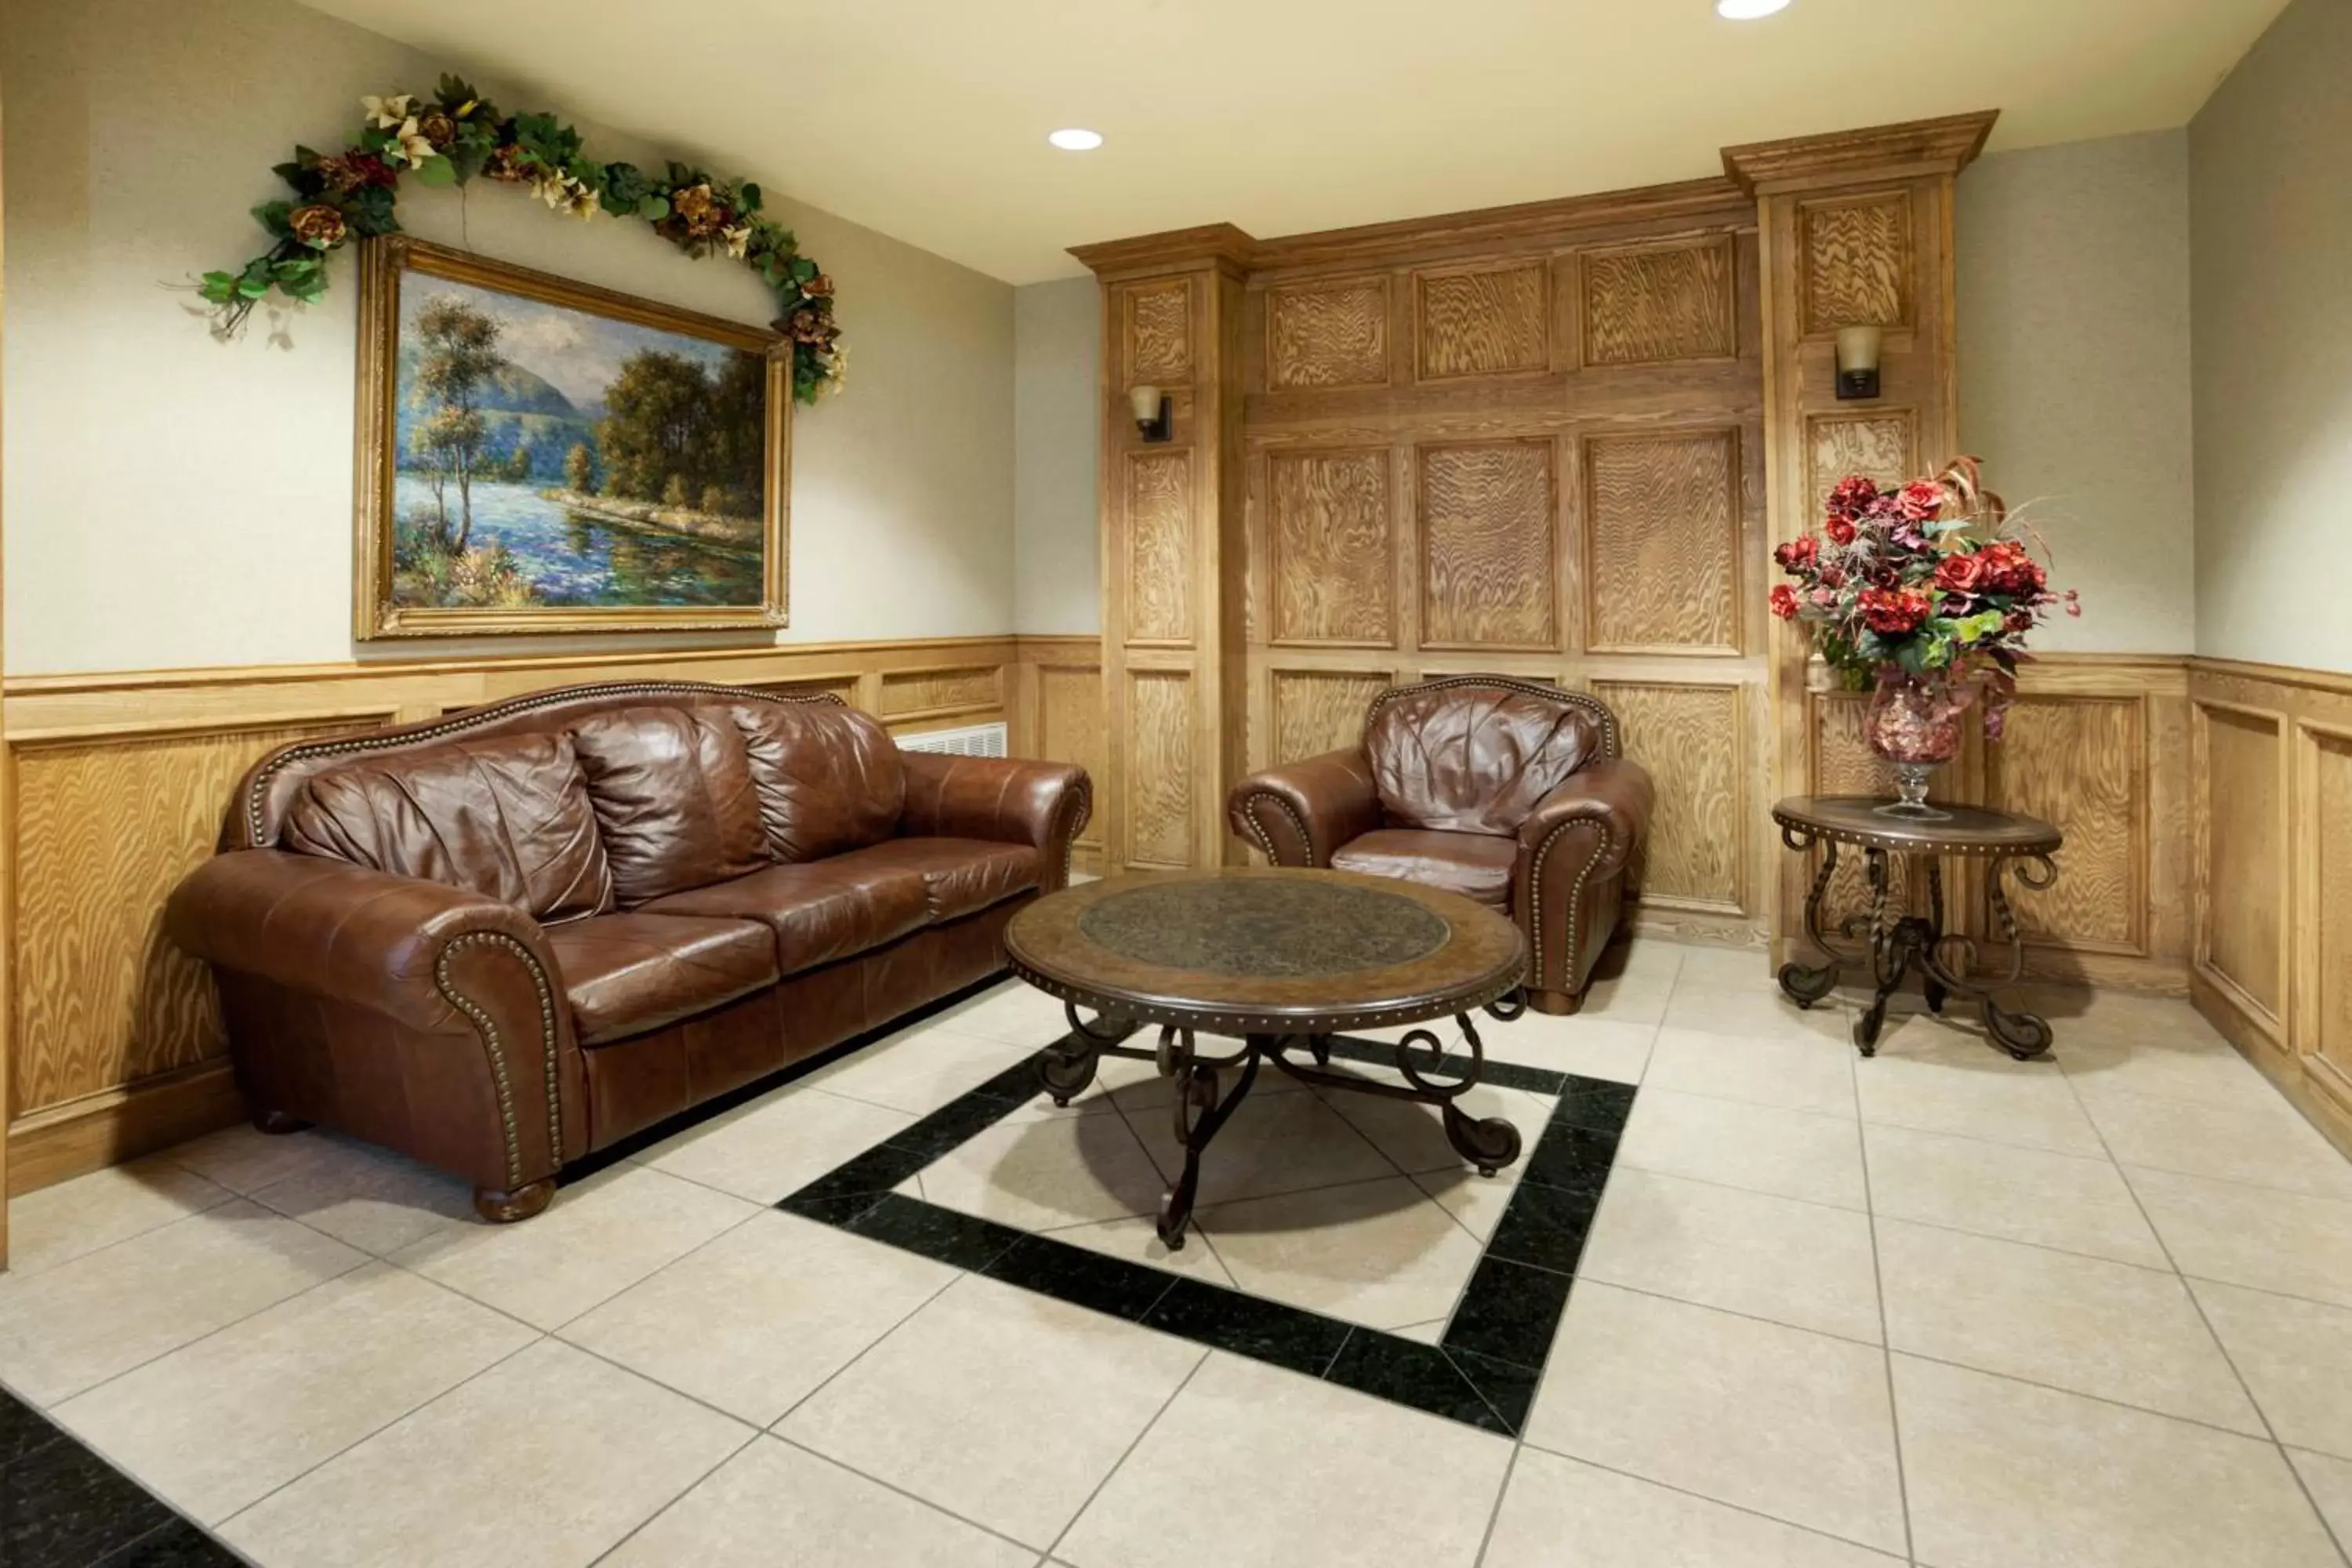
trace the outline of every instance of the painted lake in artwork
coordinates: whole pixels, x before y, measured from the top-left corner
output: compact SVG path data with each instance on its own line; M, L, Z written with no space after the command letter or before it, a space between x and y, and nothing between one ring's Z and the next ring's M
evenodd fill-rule
M474 546L502 546L540 602L551 605L757 605L762 598L762 566L760 550L644 527L568 509L529 484L492 481L473 486ZM404 471L396 479L395 500L403 519L430 509L433 500L427 479Z
M411 274L401 294L396 364L392 602L416 607L757 607L763 602L768 419L766 360L740 347L449 279Z

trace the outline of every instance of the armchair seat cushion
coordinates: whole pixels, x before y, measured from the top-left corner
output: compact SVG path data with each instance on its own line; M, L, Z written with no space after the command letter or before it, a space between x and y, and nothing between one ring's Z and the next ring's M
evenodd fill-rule
M762 926L750 921L631 912L597 916L551 928L545 932L582 1045L593 1046L656 1029L772 984L779 978L773 942Z
M786 975L867 952L923 927L930 919L926 884L920 869L876 854L887 844L812 861L772 866L742 877L655 900L645 908L648 913L732 918L761 922L772 932L773 960Z
M1330 864L1337 869L1405 879L1460 894L1500 910L1507 910L1520 850L1515 837L1491 834L1415 829L1380 829L1360 836L1333 851Z

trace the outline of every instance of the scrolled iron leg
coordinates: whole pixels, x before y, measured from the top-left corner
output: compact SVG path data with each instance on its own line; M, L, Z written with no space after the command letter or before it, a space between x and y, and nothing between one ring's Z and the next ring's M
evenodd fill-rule
M1778 973L1778 984L1801 1008L1808 1009L1833 990L1840 976L1840 963L1821 930L1820 910L1837 865L1837 846L1834 840L1824 841L1824 856L1805 903L1805 926L1808 935L1828 960L1822 967L1808 966L1792 962L1783 964ZM1784 829L1784 840L1793 848L1810 848L1812 839L1801 838Z
M1075 1005L1065 1001L1065 1015L1070 1027L1068 1035L1041 1057L1038 1072L1043 1085L1057 1107L1066 1107L1074 1098L1085 1091L1096 1079L1102 1049L1123 1037L1123 1031L1098 1027L1106 1021L1098 1018L1096 1026L1089 1026L1078 1015Z
M1455 1017L1473 1060L1466 1075L1441 1101L1443 1125L1450 1145L1483 1176L1490 1177L1519 1157L1524 1143L1517 1126L1501 1117L1474 1118L1460 1110L1457 1100L1483 1077L1484 1046L1468 1014ZM1410 1058L1401 1052L1400 1063L1416 1087L1431 1087L1409 1064ZM1431 1037L1433 1051L1437 1043Z
M1172 1060L1177 1092L1171 1108L1173 1131L1186 1152L1181 1173L1162 1195L1156 1228L1160 1240L1171 1250L1182 1249L1198 1190L1201 1155L1254 1085L1261 1058L1254 1039L1237 1080L1231 1090L1221 1096L1218 1067L1195 1058L1191 1032L1163 1031L1163 1054Z
M1931 856L1927 858L1928 891L1927 912L1929 926L1925 951L1929 955L1938 953L1943 939L1944 890L1941 858ZM1923 989L1926 1005L1931 1013L1940 1015L1948 996L1947 989L1939 981L1932 965L1923 965Z
M2031 1012L2004 1010L1998 1003L1994 991L2015 982L2023 972L2023 949L2021 933L2002 887L2002 874L2008 863L1997 858L1989 865L1986 884L1988 903L1999 932L2011 951L2006 977L1980 995L1980 1013L1988 1033L2010 1056L2021 1061L2045 1056L2054 1037L2047 1020ZM2015 872L2022 884L2035 889L2045 889L2056 880L2056 868L2046 855L2018 865ZM2032 873L2028 867L2039 867L2039 876Z
M1886 920L1889 879L1886 852L1874 847L1866 851L1866 875L1872 895L1869 942L1875 990L1871 1005L1856 1017L1852 1029L1853 1041L1863 1057L1874 1057L1889 998L1899 984L1906 965L1907 955L1901 921L1890 926Z

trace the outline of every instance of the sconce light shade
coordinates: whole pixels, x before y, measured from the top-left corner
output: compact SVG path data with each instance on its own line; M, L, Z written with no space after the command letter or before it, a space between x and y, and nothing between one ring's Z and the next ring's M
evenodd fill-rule
M1880 395L1880 361L1884 330L1876 325L1855 325L1840 328L1836 333L1836 396L1841 399L1874 399Z
M1133 387L1129 393L1131 412L1141 438L1148 442L1164 442L1170 438L1171 425L1171 401L1165 393L1156 385L1144 384Z

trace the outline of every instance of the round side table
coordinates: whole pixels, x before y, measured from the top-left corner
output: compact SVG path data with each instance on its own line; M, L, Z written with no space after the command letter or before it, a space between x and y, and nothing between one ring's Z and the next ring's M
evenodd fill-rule
M1989 1037L2020 1061L2046 1054L2053 1036L2047 1021L2034 1014L2000 1007L1995 994L2015 983L2022 972L2022 937L2004 891L2005 875L2036 891L2053 885L2058 872L2052 857L2063 844L2061 830L2034 817L1988 808L1949 805L1933 818L1883 814L1877 808L1892 803L1875 797L1805 795L1784 798L1771 811L1787 847L1802 852L1821 845L1824 856L1805 903L1805 931L1830 962L1818 968L1790 963L1779 971L1779 985L1801 1006L1809 1007L1836 986L1844 962L1868 962L1875 988L1872 1004L1853 1023L1853 1042L1864 1057L1874 1055L1889 997L1913 967L1919 971L1928 1007L1938 1014L1951 994L1978 1002ZM1945 856L1982 859L1987 903L2001 942L2009 947L2006 973L1987 984L1972 978L1980 952L1977 939L1943 929L1942 860ZM1871 910L1840 922L1835 935L1850 939L1866 920L1866 951L1846 959L1822 925L1822 904L1836 868L1841 844L1864 851ZM1888 918L1888 858L1895 854L1926 863L1928 912ZM1946 944L1957 949L1957 964L1945 957Z

